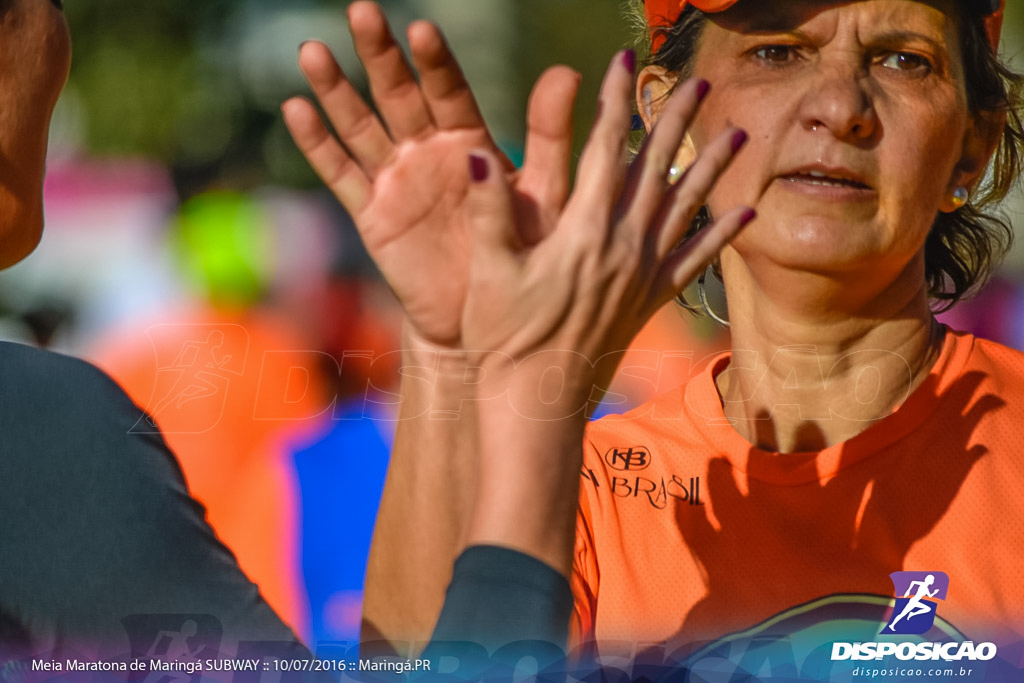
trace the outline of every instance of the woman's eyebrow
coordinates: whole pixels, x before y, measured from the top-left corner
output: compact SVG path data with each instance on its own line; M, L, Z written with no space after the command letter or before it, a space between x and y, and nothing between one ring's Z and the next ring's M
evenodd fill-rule
M785 25L770 26L768 25L750 26L744 27L743 34L752 38L759 39L767 37L791 39L800 42L811 41L811 35L807 32L799 28L794 28L790 23Z
M903 44L916 42L920 41L928 44L934 51L944 53L948 50L945 42L923 33L907 30L897 30L874 34L870 36L872 43L892 44Z

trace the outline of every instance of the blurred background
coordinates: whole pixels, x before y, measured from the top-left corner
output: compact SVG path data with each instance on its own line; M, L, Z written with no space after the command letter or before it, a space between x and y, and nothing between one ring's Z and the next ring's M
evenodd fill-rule
M365 557L386 465L396 394L398 308L363 251L347 215L319 183L289 138L278 113L282 100L307 90L295 63L298 44L309 37L327 41L357 86L366 87L348 37L343 0L72 0L65 8L75 44L72 72L52 125L43 243L28 260L0 274L0 338L29 343L88 358L109 371L154 418L181 460L189 486L206 506L211 523L280 614L312 645L351 640L357 637ZM524 114L530 85L547 65L564 62L584 74L577 110L577 151L590 124L598 85L611 53L630 43L630 30L617 0L384 0L398 36L412 18L427 17L441 24L466 71L496 138L513 161L521 160ZM627 357L605 411L620 411L680 382L698 362L727 342L714 323L666 308L644 332ZM983 295L946 316L951 324L1024 349L1024 248L1018 246ZM1002 49L1012 59L1024 46L1024 6L1010 3ZM1019 195L1005 206L1009 218L1019 224L1024 205Z

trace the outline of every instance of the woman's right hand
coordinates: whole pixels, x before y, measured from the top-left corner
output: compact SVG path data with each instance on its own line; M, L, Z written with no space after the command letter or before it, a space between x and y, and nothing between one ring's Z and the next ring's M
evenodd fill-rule
M694 162L674 185L668 181L670 167L710 84L697 79L681 84L665 102L658 122L633 161L626 162L636 55L626 50L615 57L602 84L598 116L580 159L575 187L547 237L527 248L519 240L518 215L498 163L486 150L475 151L468 161L475 182L470 192L474 241L471 284L462 327L471 364L484 369L479 386L479 490L467 537L470 543L498 545L522 550L568 575L571 568L586 412L611 378L619 351L626 348L648 318L701 272L708 262L756 216L752 207L738 206L724 212L695 236L683 241L693 218L748 137L744 131L729 126L705 144Z
M445 348L461 347L461 320L469 279L470 243L467 195L469 180L466 159L470 150L485 149L497 156L510 184L524 244L536 243L551 230L557 216L548 207L560 210L566 199L571 137L571 112L580 76L566 67L551 68L540 78L531 96L524 166L518 172L493 143L465 77L435 25L416 21L408 30L412 59L419 75L419 83L396 42L379 7L371 2L354 2L347 10L356 51L365 66L378 115L364 102L325 45L312 41L301 46L299 63L338 138L330 133L311 102L293 97L282 106L285 121L300 150L351 215L370 254L403 305L413 334L422 341Z

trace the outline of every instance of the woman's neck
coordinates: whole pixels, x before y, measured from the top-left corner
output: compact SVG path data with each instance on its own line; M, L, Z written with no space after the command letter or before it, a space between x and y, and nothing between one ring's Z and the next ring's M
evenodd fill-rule
M863 280L843 283L813 274L775 274L770 278L759 278L742 266L727 276L733 352L729 366L715 378L726 416L732 418L738 432L761 449L785 453L818 450L852 438L901 405L929 372L938 357L942 343L941 327L932 317L920 267L912 264L880 291L864 293Z

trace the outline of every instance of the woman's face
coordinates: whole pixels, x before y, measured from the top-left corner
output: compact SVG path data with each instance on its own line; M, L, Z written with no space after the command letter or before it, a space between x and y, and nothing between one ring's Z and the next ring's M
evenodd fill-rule
M42 231L42 189L47 138L51 113L67 76L70 62L70 39L63 15L54 0L9 0L0 4L0 143L0 267L11 265L27 255L37 244Z
M744 0L728 11L710 16L697 56L695 74L712 82L712 89L691 132L697 151L730 124L746 129L751 139L708 200L713 214L740 203L758 207L758 220L732 244L748 266L761 261L789 268L839 274L866 270L899 272L921 249L938 210L947 208L953 188L971 183L987 159L988 147L978 141L968 112L953 0L896 0L755 2Z

